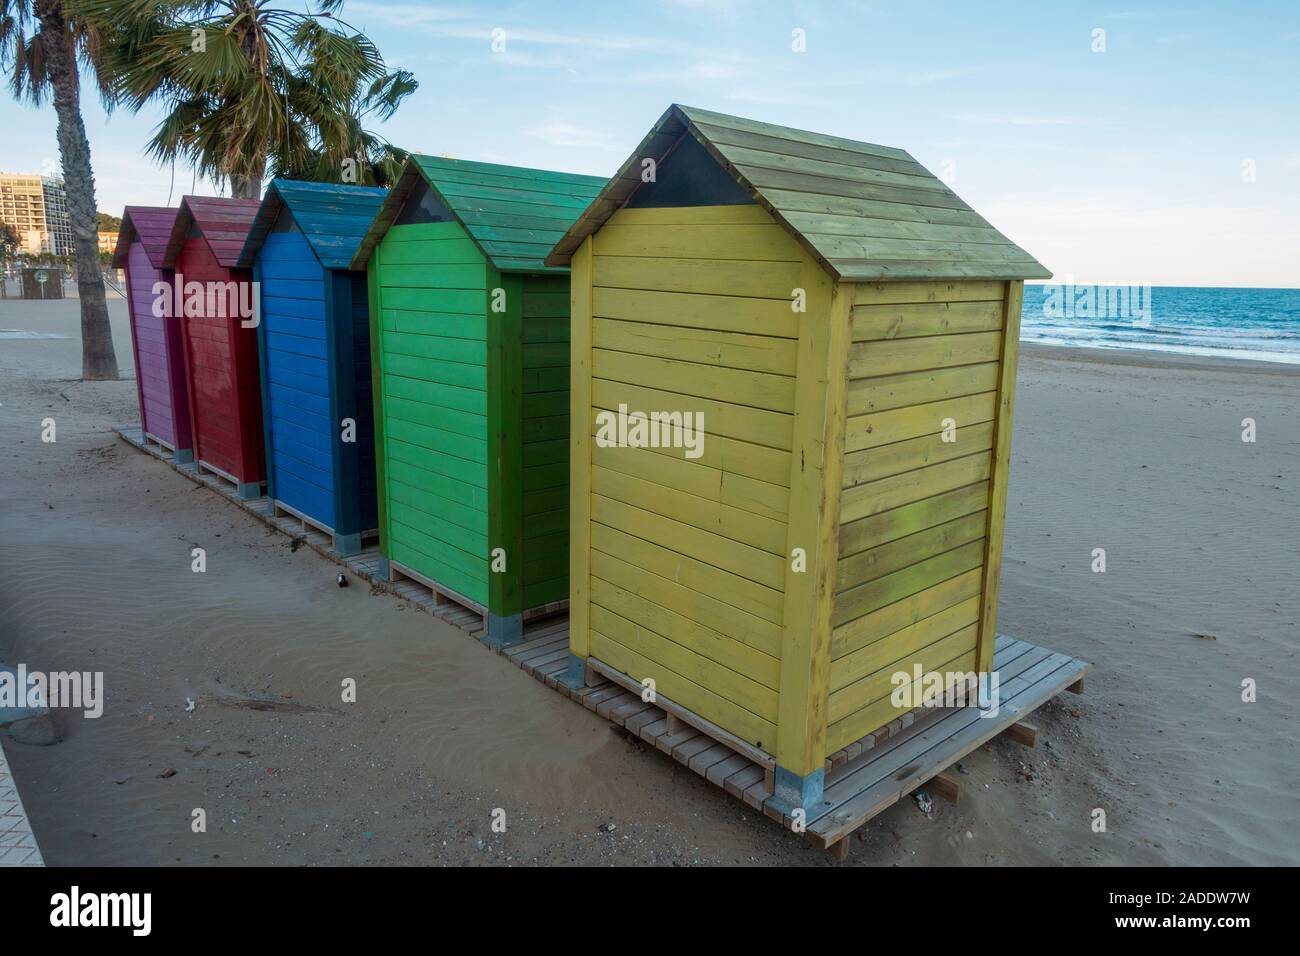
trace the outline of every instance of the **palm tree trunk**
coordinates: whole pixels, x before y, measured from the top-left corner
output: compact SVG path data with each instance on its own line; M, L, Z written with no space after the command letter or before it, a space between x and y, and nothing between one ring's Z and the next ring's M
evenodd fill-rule
M254 166L256 167L240 173L231 173L230 177L232 198L261 200L262 184L265 172L265 160L264 158Z
M108 315L97 242L97 212L89 144L80 110L78 80L65 40L67 27L61 0L37 0L35 11L40 24L40 36L57 118L57 137L64 176L71 230L73 234L82 328L83 377L88 380L113 380L119 377Z

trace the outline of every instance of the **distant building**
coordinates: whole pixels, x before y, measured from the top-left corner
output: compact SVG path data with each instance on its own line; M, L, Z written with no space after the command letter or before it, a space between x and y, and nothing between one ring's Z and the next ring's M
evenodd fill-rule
M42 177L35 175L0 173L0 221L14 228L20 237L22 251L34 255L53 252L46 223L44 183Z
M61 179L44 178L42 182L45 204L46 229L51 238L51 251L58 256L69 256L74 254L73 232L71 227L64 184Z
M106 232L102 231L97 233L98 241L98 248L101 253L105 252L112 253L116 252L116 245L118 236L118 232Z
M0 221L12 226L20 237L22 251L32 255L73 255L73 239L64 186L62 180L31 174L0 173Z

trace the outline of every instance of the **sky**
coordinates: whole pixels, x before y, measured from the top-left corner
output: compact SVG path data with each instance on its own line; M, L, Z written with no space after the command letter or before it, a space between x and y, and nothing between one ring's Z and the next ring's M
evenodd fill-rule
M1057 282L1300 288L1300 0L1209 2L938 0L787 2L712 0L427 3L350 0L341 18L373 38L390 66L412 70L422 86L378 132L410 151L608 176L626 159L670 102L906 149L1007 235L1054 271ZM124 204L173 204L186 192L218 193L185 168L161 168L142 155L160 112L106 114L92 93L83 100L101 210L118 214ZM0 171L58 172L54 114L0 97L0 127L22 134L0 138Z

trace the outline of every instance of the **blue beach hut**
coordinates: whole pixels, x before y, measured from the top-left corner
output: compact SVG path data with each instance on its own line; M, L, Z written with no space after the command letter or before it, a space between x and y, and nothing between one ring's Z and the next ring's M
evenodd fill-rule
M250 268L260 291L259 350L269 509L272 515L288 514L333 536L335 551L343 556L360 552L363 535L378 526L366 273L349 271L349 264L388 192L384 189L275 179L269 186L239 257L241 267Z

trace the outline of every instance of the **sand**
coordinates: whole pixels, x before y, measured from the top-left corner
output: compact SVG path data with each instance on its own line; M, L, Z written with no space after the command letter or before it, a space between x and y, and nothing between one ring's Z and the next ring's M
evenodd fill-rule
M56 711L56 744L2 741L48 864L831 864L829 857L572 704L449 626L361 583L335 587L337 567L113 437L110 426L137 420L135 382L79 383L76 300L51 303L0 302L0 327L66 334L68 339L0 340L0 476L0 661L44 670L103 670L108 698L101 719ZM907 800L863 828L847 865L976 864L1300 864L1297 752L1297 574L1300 570L1300 368L1042 348L1025 352L1018 398L1000 630L1095 662L1084 696L1066 695L1037 712L1041 742L1033 751L999 739L963 760L967 793L956 807L937 800L930 819ZM119 363L131 375L125 309L112 302ZM275 698L287 707L266 711L239 705L249 698ZM190 547L207 549L207 573L190 571ZM1242 417L1258 421L1258 442L1240 441ZM40 421L56 418L58 442L40 442ZM1258 681L1258 703L1241 702L1242 679ZM1106 548L1107 572L1091 571L1093 548ZM357 681L357 703L341 702L343 679ZM1093 809L1106 811L1107 832L1092 832ZM207 832L192 832L194 809L206 811ZM506 811L506 833L491 831L495 808Z

